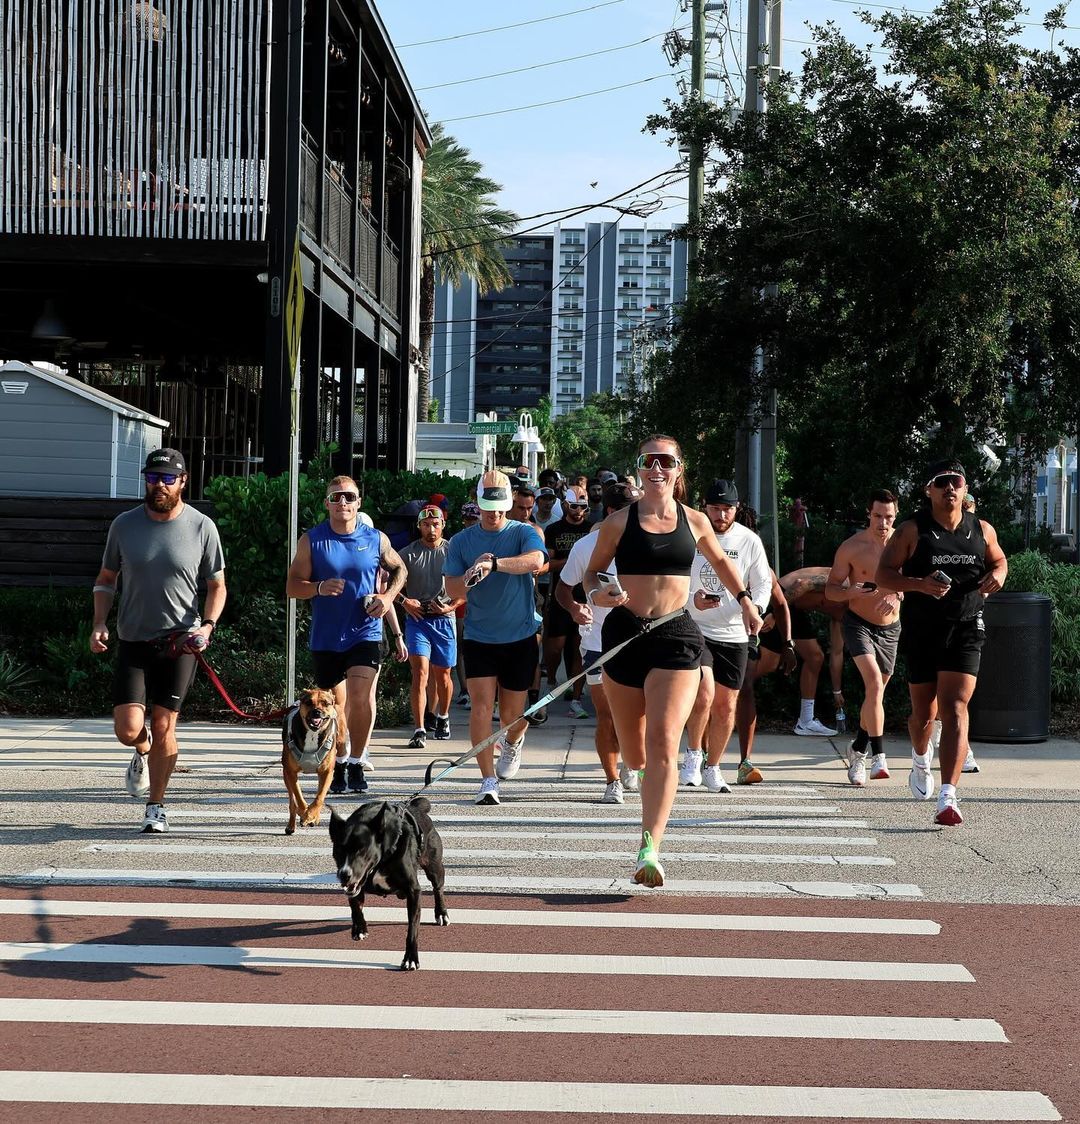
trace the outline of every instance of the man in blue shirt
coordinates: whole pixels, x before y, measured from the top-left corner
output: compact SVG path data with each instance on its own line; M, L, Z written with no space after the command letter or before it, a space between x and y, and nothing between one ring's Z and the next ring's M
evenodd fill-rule
M471 697L470 736L473 746L490 735L494 702L498 688L500 721L511 726L506 737L495 743L501 752L497 769L492 746L476 756L483 780L475 803L491 805L499 804L499 780L513 778L520 766L526 723L521 718L538 663L536 635L540 620L535 608L533 575L544 568L548 554L535 526L506 518L513 503L509 478L499 471L486 472L477 486L477 501L481 511L480 522L452 536L444 570L447 594L452 598L467 597L463 650L469 693Z

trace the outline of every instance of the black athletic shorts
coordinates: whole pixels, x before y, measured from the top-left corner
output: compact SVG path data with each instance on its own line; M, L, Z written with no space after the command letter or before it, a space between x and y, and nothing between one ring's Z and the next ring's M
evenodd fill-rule
M642 621L623 605L609 611L602 628L602 645L605 652L632 636L640 637L603 665L612 680L624 686L642 688L648 673L653 669L672 670L695 670L700 667L704 643L701 633L689 613L685 612L640 636Z
M748 643L716 641L704 636L704 648L701 659L701 666L711 668L716 684L734 690L739 690L744 680L748 657Z
M548 604L544 627L544 636L552 638L564 638L578 635L578 627L567 610L562 607L553 595Z
M148 642L136 642L120 640L113 677L113 706L134 704L156 706L179 712L195 677L197 662L194 653L185 653L175 658L168 656L164 647Z
M348 670L353 667L369 667L376 671L380 670L384 655L382 641L361 641L349 649L341 652L329 650L313 650L311 653L316 685L322 689L331 689L346 678Z
M466 679L496 678L499 687L508 691L526 691L532 688L539 659L539 649L536 637L531 635L517 641L498 644L490 644L468 639L462 639L461 649L463 653Z
M805 640L818 640L818 635L810 616L806 611L795 608L789 605L789 610L791 622L791 637L792 641ZM775 625L768 631L760 634L760 646L777 654L781 653L784 647L779 628Z
M939 672L954 672L974 676L978 674L985 637L985 628L981 612L976 618L960 621L922 621L910 618L904 620L900 636L900 648L905 655L908 682L914 684L935 683Z

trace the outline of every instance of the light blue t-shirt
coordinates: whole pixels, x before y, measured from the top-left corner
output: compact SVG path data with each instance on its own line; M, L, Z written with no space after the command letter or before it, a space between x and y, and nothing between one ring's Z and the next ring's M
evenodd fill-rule
M467 604L464 626L464 638L490 644L511 643L535 634L543 619L536 612L532 575L511 575L497 571L466 592ZM444 571L445 576L462 577L480 555L491 554L499 559L539 550L547 558L544 541L534 526L508 519L500 531L486 531L478 523L457 533L451 538Z

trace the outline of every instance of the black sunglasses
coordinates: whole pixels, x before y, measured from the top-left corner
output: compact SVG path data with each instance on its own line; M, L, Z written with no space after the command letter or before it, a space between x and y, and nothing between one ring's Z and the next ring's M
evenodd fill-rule
M931 486L944 489L949 486L959 490L964 484L964 477L958 474L942 474L935 477L931 480Z
M146 472L144 476L146 483L153 486L160 483L169 486L173 486L179 479L179 474L168 473Z

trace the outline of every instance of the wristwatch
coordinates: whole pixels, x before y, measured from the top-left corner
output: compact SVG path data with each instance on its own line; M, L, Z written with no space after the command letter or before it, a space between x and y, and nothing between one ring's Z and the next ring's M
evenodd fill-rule
M200 627L204 627L209 625L212 631L216 630L217 621L211 618L203 619Z
M491 558L491 573L498 572L498 560L496 556L492 555Z
M744 597L748 599L751 597L749 590L745 589L741 589L736 595L736 599L739 603Z

